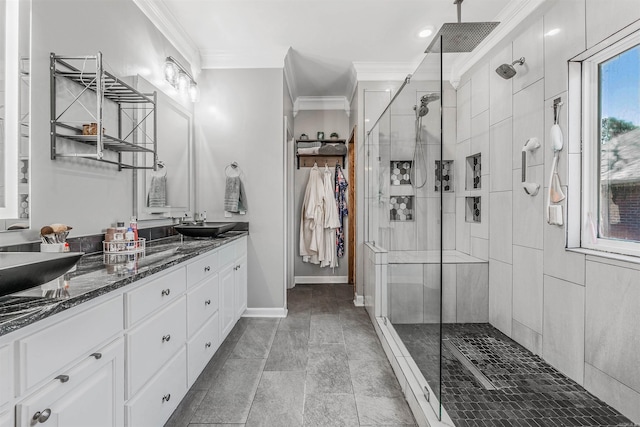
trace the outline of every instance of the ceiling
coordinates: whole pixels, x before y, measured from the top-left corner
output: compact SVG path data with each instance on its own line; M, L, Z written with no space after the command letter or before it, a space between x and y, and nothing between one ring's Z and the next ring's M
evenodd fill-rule
M424 51L433 37L418 38L419 31L430 25L436 33L443 22L457 22L456 7L451 0L170 0L134 0L148 16L151 8L156 16L152 19L158 26L158 15L162 23L161 28L178 47L186 58L204 68L283 67L286 59L290 85L294 96L351 96L358 69L405 69L411 73L424 57ZM502 20L528 0L466 0L462 5L462 22Z

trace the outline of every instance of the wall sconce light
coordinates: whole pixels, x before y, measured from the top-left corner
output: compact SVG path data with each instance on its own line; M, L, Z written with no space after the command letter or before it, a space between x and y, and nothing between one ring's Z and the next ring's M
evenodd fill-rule
M171 56L165 58L164 69L164 74L167 81L183 95L188 95L192 102L199 102L199 89L196 82L191 75L176 59Z

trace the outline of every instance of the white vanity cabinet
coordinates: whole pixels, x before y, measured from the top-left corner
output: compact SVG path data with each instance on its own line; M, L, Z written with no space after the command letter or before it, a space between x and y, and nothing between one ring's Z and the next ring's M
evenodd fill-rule
M43 422L48 426L63 427L71 426L118 427L123 425L123 388L124 346L122 337L114 341L91 355L59 377L52 380L16 405L16 427L30 427Z
M224 252L221 250L220 262L221 266L220 277L220 332L221 340L225 339L237 321L242 315L246 309L247 305L247 238L243 237L227 247L223 248Z
M200 374L246 307L246 236L201 255L13 332L0 338L0 427L32 427L44 422L47 426L70 427L138 427L163 425Z

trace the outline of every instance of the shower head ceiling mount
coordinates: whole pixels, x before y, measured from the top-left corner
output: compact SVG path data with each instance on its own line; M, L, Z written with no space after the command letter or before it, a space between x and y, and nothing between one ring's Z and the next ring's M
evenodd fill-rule
M510 79L515 76L517 72L514 65L518 65L522 66L525 62L525 57L522 57L510 64L503 64L496 68L496 73L505 79Z
M455 53L472 52L499 24L499 22L461 22L461 5L464 0L455 0L454 3L457 7L458 23L444 23L424 53Z

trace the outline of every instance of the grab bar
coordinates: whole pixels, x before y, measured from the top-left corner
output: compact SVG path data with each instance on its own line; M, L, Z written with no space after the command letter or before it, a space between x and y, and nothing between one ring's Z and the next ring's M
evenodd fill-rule
M526 194L531 196L535 196L538 192L541 184L527 182L526 178L527 170L527 153L532 152L536 150L541 146L539 140L534 137L527 140L523 147L521 155L522 157L522 176L521 180L523 188Z

